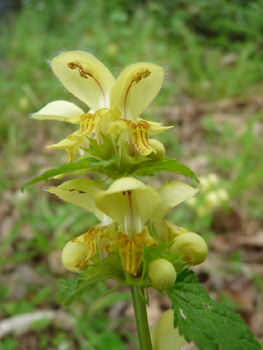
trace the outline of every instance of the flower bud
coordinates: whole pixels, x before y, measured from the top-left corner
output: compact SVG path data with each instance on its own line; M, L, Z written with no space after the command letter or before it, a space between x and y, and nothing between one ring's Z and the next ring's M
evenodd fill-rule
M186 232L187 232L191 231L182 227L178 226L172 222L170 221L164 220L164 223L166 227L168 230L169 235L171 239L169 240L172 240L179 235Z
M84 235L82 235L78 237L67 243L64 247L62 253L62 263L66 269L72 272L80 272L81 268L84 268L88 266L88 265L89 264L85 263L85 259L88 253L88 249L85 243L84 242Z
M186 232L176 237L174 241L175 243L171 246L170 251L175 252L173 253L187 254L184 259L185 261L189 261L190 264L195 266L196 265L200 264L205 261L206 257L207 257L208 251L207 245L204 239L199 235L193 232Z
M152 341L153 350L180 350L183 345L186 341L184 337L179 334L178 327L174 329L174 321L173 312L172 308L163 313L155 326L151 329L150 333Z
M149 264L149 276L152 286L160 290L165 290L170 289L173 285L176 279L177 275L174 267L172 263L165 259L156 259Z
M164 145L159 141L155 139L149 139L149 144L154 150L155 148L156 153L154 152L153 152L149 155L150 157L158 160L162 160L164 158L166 150L165 149Z

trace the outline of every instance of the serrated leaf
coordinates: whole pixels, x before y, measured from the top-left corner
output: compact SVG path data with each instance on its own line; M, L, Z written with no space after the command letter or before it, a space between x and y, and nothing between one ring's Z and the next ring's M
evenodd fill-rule
M125 174L125 173L129 174L133 174L134 170L132 169L137 169L151 161L151 160L146 157L139 154L135 157L130 156L127 152L127 143L121 147L120 158L120 163L118 169L121 173Z
M107 160L112 157L115 153L115 149L113 143L113 141L108 137L101 133L102 139L103 139L103 143L100 145L98 144L96 139L89 139L89 148L85 149L86 152L95 157L97 157L104 160Z
M161 255L166 246L166 242L158 242L158 246L156 247L145 247L144 250L144 259L148 264L154 260L160 258Z
M116 255L112 255L87 268L81 275L81 277L73 280L60 280L58 283L57 295L57 299L58 303L63 304L70 304L75 300L84 292L88 292L95 287L97 282L103 280L107 278L115 280L122 284L125 283L126 277L125 273L122 267L120 259Z
M71 163L66 164L57 168L54 168L44 172L44 173L39 176L37 176L32 179L21 186L22 191L28 186L41 181L46 181L50 178L59 175L67 173L75 170L90 169L90 171L98 171L100 167L101 168L106 168L116 161L118 156L114 156L110 159L101 161L91 157L87 158L85 158L77 162Z
M159 241L157 247L145 247L144 250L144 260L148 263L152 262L154 260L162 258L167 260L173 263L179 260L185 256L186 254L175 253L167 250L169 248L175 243L173 242L169 242ZM188 262L184 263L187 264Z
M219 345L225 350L260 350L261 348L259 344L242 318L226 305L216 303L199 283L193 271L185 269L178 274L177 280L172 289L166 291L172 302L172 306L174 310L174 327L179 326L179 332L189 343L192 339L200 350L218 350Z
M95 158L91 157L84 158L83 161L85 158L88 162L87 166L90 167L103 167L105 168L112 164L116 162L117 158L116 154L109 159L105 160L99 160Z
M58 282L57 295L57 302L60 304L68 305L80 297L80 296L84 291L88 292L92 290L96 285L96 283L88 283L84 280L86 279L78 278L79 279L67 280L59 280Z
M172 172L189 177L196 179L195 173L189 168L174 159L166 158L163 159L163 160L155 162L151 164L148 164L144 165L134 172L134 174L138 175L147 176L152 176L153 172L165 171Z
M85 271L82 276L85 280L87 282L92 282L101 280L106 278L113 279L121 283L125 283L126 279L126 276L121 263L120 259L115 255L110 255L112 256L107 257L99 262L99 263L89 266Z

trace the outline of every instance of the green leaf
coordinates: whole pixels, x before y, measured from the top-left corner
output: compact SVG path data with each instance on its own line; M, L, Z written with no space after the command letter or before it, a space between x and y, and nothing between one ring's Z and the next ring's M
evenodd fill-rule
M161 255L166 246L166 242L158 242L158 246L156 247L145 247L144 250L144 259L148 264L154 260L160 258Z
M77 278L79 279L67 280L59 280L58 282L57 295L57 303L67 305L71 303L75 300L79 298L81 294L85 291L88 292L92 290L96 285L96 283L89 284L83 279L81 278Z
M174 311L174 327L179 326L179 332L189 343L192 339L199 349L204 350L218 350L219 345L225 350L259 350L261 349L259 344L246 324L243 319L230 308L223 304L219 304L212 300L207 292L199 283L194 272L186 269L178 273L177 280L172 288L166 292L171 300Z
M92 282L101 280L106 278L113 279L121 283L125 283L126 279L126 276L121 263L120 259L115 255L110 255L112 256L107 257L99 262L99 263L89 266L85 271L82 276L85 280L87 282Z
M135 175L150 176L155 172L164 171L172 172L196 179L197 181L195 174L191 169L175 160L176 159L165 158L164 159L153 163L153 161L149 164L144 165L134 172Z
M85 158L77 162L71 163L66 164L57 168L51 169L47 171L45 171L42 175L38 176L35 177L21 186L22 191L28 186L43 180L46 181L50 178L59 175L67 173L76 170L81 170L85 169L89 171L99 171L103 172L103 168L107 168L109 166L117 160L117 156L113 156L111 159L107 160L99 161L98 159L90 157L89 158Z
M177 262L181 263L181 259L187 254L174 253L167 250L174 242L158 242L158 246L156 247L145 247L144 250L144 259L148 264L154 260L162 258L167 260L174 264L178 263ZM184 266L185 265L189 262L184 262Z
M58 283L57 296L57 300L59 304L64 304L66 305L71 303L78 298L79 298L82 293L91 291L96 285L96 282L107 278L115 280L122 284L125 283L126 277L125 273L123 269L120 261L116 255L112 255L87 268L81 275L81 278L70 280L60 280Z
M120 162L118 168L119 172L125 174L133 174L135 170L133 169L138 169L145 164L149 163L152 160L143 156L138 153L135 157L131 157L127 152L127 147L128 147L127 143L124 143L119 149L120 158Z
M112 157L115 153L115 148L112 139L108 137L101 133L102 138L104 142L100 145L98 145L97 141L98 140L89 138L89 148L85 149L84 147L84 149L87 153L95 157L97 157L103 160L107 160Z

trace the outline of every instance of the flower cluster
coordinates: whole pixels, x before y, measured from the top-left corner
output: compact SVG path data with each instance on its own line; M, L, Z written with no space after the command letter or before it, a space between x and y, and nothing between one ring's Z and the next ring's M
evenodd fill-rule
M124 270L128 273L136 276L139 272L145 246L155 247L159 241L176 242L170 247L171 251L175 251L177 246L178 252L185 255L187 260L193 264L200 263L204 260L207 254L207 248L202 238L198 235L177 226L171 222L164 220L164 216L174 207L197 193L197 189L178 181L172 181L162 186L157 190L151 186L147 186L137 179L130 177L124 177L113 182L111 186L105 191L100 185L89 179L80 179L70 180L57 187L47 190L68 202L83 207L96 215L100 223L66 245L63 252L62 261L67 268L72 271L79 271L90 264L95 254L98 252L101 260L118 249ZM157 234L156 240L152 237L145 223L150 219ZM188 246L184 249L181 242L176 244L180 237L188 237ZM192 236L197 236L200 241L199 248L195 241L191 249ZM198 253L201 257L197 258Z
M62 263L68 271L82 273L76 281L60 281L58 289L58 300L67 303L76 299L82 292L90 290L99 280L112 279L118 282L114 288L124 284L130 288L135 315L138 337L141 350L157 349L164 350L179 350L185 342L193 340L199 348L231 347L235 342L235 349L256 344L250 331L245 329L243 320L238 318L228 307L216 304L198 283L193 271L188 271L185 267L198 265L205 261L208 251L206 243L200 235L167 220L167 216L173 208L185 201L201 215L207 214L221 205L225 205L229 195L217 186L218 180L216 175L200 178L201 186L204 196L195 197L200 189L178 181L170 181L156 188L141 181L138 177L153 176L155 172L166 171L188 176L197 180L193 171L176 160L165 157L165 148L163 144L151 137L170 128L159 123L147 121L140 118L142 113L154 99L162 87L164 72L163 68L151 63L145 62L130 65L115 79L110 70L91 54L80 51L62 52L50 62L52 69L65 88L88 106L86 112L69 101L53 101L32 116L36 119L62 121L76 125L76 130L63 140L49 147L57 149L65 149L67 153L67 164L47 171L23 185L22 188L41 180L47 180L53 176L60 179L67 175L72 177L61 181L59 186L48 188L47 191L65 201L92 213L98 218L98 223L67 243L62 252ZM165 292L172 301L172 309L165 312L150 333L147 320L146 305L149 301L147 287L153 287L161 293ZM96 172L104 176L99 183L85 176L89 172ZM223 336L229 328L232 335L226 341ZM238 339L233 338L232 329Z
M79 178L63 182L60 186L48 189L49 192L68 202L84 208L93 213L98 218L99 223L71 241L67 243L62 253L62 262L67 269L74 272L79 272L89 268L94 263L118 252L124 271L131 276L140 276L143 266L149 269L149 282L158 289L166 289L172 285L176 277L173 262L161 258L151 262L144 261L145 247L157 247L160 242L166 242L165 249L171 256L180 257L184 263L195 265L204 261L207 255L207 245L200 236L164 219L170 210L182 202L196 195L199 190L179 181L171 181L161 186L158 190L122 172L121 166L118 170L118 177L106 190L94 181L86 178ZM91 108L86 112L71 102L63 101L53 101L32 116L41 120L58 120L78 125L78 129L62 141L49 147L66 150L68 157L68 164L89 154L94 138L98 147L104 144L105 137L111 139L120 165L123 156L118 150L125 146L127 156L134 159L133 164L145 162L150 154L155 161L164 158L165 148L158 140L149 139L149 135L154 135L170 128L163 126L159 123L147 121L140 118L141 114L158 94L163 82L164 72L162 67L146 62L133 64L124 69L116 80L110 71L99 60L89 53L80 51L62 52L51 61L53 71L65 87L73 94ZM171 280L166 272L163 284L156 276L155 271L171 271Z
M163 132L171 127L165 127L158 123L147 121L140 118L141 114L154 99L162 86L164 74L163 68L151 63L139 63L128 66L116 80L111 72L99 60L89 53L80 51L62 52L50 62L52 69L67 90L89 106L90 110L86 113L73 103L65 101L55 101L50 103L33 115L33 118L41 120L57 120L79 125L79 129L65 139L56 144L48 147L59 149L66 149L68 156L68 162L73 161L75 156L82 153L81 147L88 147L88 141L87 136L96 138L99 144L103 142L102 135L110 135L116 139L120 134L128 146L129 154L133 156L136 151L145 156L155 151L154 147L149 143L148 135L153 135Z

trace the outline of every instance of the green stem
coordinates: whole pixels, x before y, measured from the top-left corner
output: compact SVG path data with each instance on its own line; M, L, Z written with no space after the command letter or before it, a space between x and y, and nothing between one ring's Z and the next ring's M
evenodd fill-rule
M137 332L140 346L140 350L152 350L152 346L149 329L147 316L146 309L146 305L139 292L139 287L134 285L130 287L135 315L136 320ZM142 292L143 294L143 289Z

